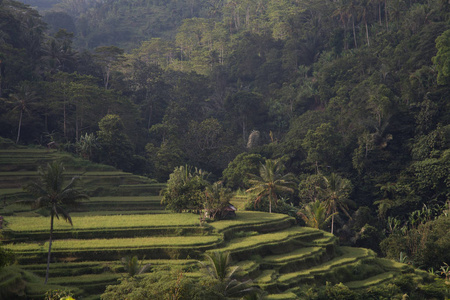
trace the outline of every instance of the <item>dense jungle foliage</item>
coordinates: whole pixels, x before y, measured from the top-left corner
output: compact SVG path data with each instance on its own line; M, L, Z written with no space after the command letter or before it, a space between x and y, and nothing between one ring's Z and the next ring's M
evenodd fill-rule
M285 205L306 206L320 198L317 190L333 176L346 186L340 195L348 201L344 210L336 210L335 232L344 243L372 248L393 258L404 252L415 266L438 269L445 262L450 262L448 207L450 180L450 2L440 0L373 0L315 0L145 1L124 0L90 1L36 1L30 4L53 5L40 13L14 0L1 0L0 8L0 135L22 144L36 144L64 149L96 162L106 163L127 171L146 175L164 182L176 167L187 164L210 172L209 180L221 180L231 189L250 189L247 173L256 173L265 159L280 159L288 172L298 177L296 192L283 195L279 209L290 210Z

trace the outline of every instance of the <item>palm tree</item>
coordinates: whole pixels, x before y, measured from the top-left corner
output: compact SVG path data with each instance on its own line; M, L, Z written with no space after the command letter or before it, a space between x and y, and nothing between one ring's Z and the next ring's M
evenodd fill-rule
M334 231L334 216L338 213L338 209L342 211L350 218L351 218L348 212L348 206L347 204L352 202L348 198L350 193L352 189L350 180L343 178L333 172L329 177L323 176L325 186L322 191L323 193L323 198L325 202L325 206L327 210L327 214L332 216L331 223L331 233L335 232Z
M305 222L306 226L318 229L322 229L331 219L336 213L327 216L327 209L324 203L317 200L304 205L305 206L296 214L301 217L304 222Z
M11 111L19 111L19 118L18 131L16 140L16 144L19 142L23 117L24 112L30 115L30 104L38 99L35 92L31 90L29 84L24 82L25 83L20 84L18 88L18 92L10 96L10 98L15 107Z
M205 254L208 264L202 264L205 270L209 276L221 282L231 279L239 268L238 266L231 266L231 257L229 252L224 252L216 251L211 254Z
M248 295L260 294L263 292L258 288L252 285L251 287L252 281L251 279L242 282L236 279L236 274L239 269L239 266L231 266L231 257L229 252L224 252L217 251L205 255L207 259L207 264L200 262L208 276L217 281L215 286L219 293L226 297L240 297Z
M95 149L99 147L99 145L97 141L97 137L92 132L91 134L85 133L85 135L80 137L80 139L77 143L77 146L80 153L84 158L88 159L88 160L92 158L93 149Z
M208 217L211 219L219 218L219 219L223 217L223 209L230 205L230 201L233 195L230 189L224 187L222 182L216 182L211 185L207 186L205 190L205 201L203 204Z
M332 15L333 16L338 16L339 20L342 24L344 29L344 34L343 38L344 44L344 49L348 51L348 45L346 37L347 35L347 26L350 15L343 1L340 1L337 5L336 9L335 10Z
M255 201L255 205L259 203L263 197L267 196L269 200L269 213L271 213L272 201L276 206L278 198L277 193L282 192L294 193L294 176L290 173L282 175L284 167L280 160L276 160L266 159L265 164L261 164L259 172L261 175L249 174L251 178L248 182L253 186L245 192L256 192L257 195Z
M147 264L143 265L143 261L139 262L138 257L136 256L126 256L121 259L123 265L125 269L128 273L130 277L134 277L135 275L139 275L145 272L150 268L151 264Z
M69 184L63 187L64 177L63 178L64 168L62 163L55 161L51 163L48 163L46 169L40 168L38 170L39 180L25 186L24 189L36 198L33 202L33 206L36 208L47 207L50 211L51 220L50 227L50 232L49 245L45 283L46 284L48 280L49 272L54 223L54 217L59 218L60 215L61 217L72 225L72 220L68 212L64 210L63 205L70 204L74 204L77 200L88 199L87 195L74 188L75 184L79 177L73 177Z

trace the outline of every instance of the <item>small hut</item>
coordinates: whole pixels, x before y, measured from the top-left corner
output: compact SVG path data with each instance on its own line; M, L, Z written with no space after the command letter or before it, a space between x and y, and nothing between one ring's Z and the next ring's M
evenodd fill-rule
M223 208L219 213L220 216L218 217L221 219L228 219L235 218L236 216L236 211L237 211L236 207L231 204L229 204Z

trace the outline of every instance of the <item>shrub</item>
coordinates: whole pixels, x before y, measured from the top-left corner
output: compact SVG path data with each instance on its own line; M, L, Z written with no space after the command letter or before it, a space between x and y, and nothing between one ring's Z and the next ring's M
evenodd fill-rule
M58 300L62 299L66 300L73 299L72 297L73 295L70 291L64 290L50 290L46 292L44 300Z
M408 257L413 261L414 265L426 269L433 268L438 269L444 261L450 261L450 253L448 250L450 247L450 233L448 229L450 226L450 216L443 215L436 219L422 224L414 228L409 229L405 235L395 234L390 235L387 239L383 240L380 245L382 251L388 258L395 259L399 257L400 252L407 253Z
M247 153L241 153L235 157L233 161L229 163L228 167L223 171L223 179L226 183L226 186L235 189L240 188L247 189L251 186L249 182L249 178L248 174L252 173L256 174L258 172L260 164L264 162L264 158L259 154Z
M130 300L151 299L155 300L176 299L221 299L210 289L211 285L207 280L199 283L193 279L186 276L179 270L174 271L160 271L149 274L143 277L121 279L120 285L111 285L107 287L103 295L102 293L101 299L105 300L126 299Z
M330 284L328 282L324 292L324 295L319 296L319 299L323 299L344 300L348 300L357 299L357 294L349 289L349 288L341 283L333 286Z
M14 261L14 254L10 250L0 247L0 270L4 267L10 264Z
M162 192L163 197L161 203L167 205L167 208L175 212L181 212L184 210L200 210L203 208L203 204L205 200L205 195L204 190L208 184L204 177L206 173L201 170L196 169L194 170L189 166L181 166L175 168L168 181L167 186Z

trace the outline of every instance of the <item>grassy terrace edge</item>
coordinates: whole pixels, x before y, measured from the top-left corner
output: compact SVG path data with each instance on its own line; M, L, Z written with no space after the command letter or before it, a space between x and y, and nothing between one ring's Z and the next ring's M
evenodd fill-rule
M109 229L132 228L180 227L179 228L196 226L201 227L198 215L189 213L174 214L133 215L125 215L105 216L101 215L95 216L76 216L72 218L73 226L63 221L59 221L55 222L55 234L59 231L96 230L100 229L104 230ZM285 215L275 214L270 215L258 212L249 212L245 211L239 213L235 219L217 222L207 223L206 227L210 227L220 234L230 230L246 229L250 226L259 226L266 225L271 226L282 221L287 221L292 222L293 218ZM20 217L10 216L4 219L9 223L5 228L15 232L48 232L49 224L49 219L46 217Z

